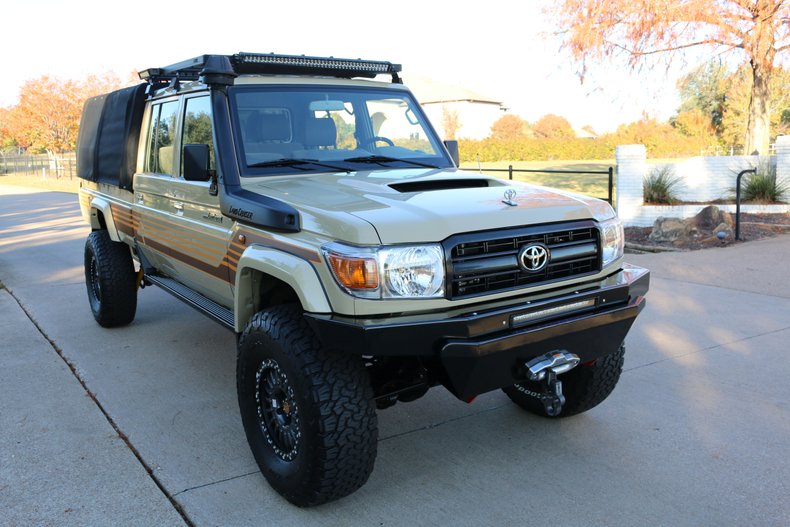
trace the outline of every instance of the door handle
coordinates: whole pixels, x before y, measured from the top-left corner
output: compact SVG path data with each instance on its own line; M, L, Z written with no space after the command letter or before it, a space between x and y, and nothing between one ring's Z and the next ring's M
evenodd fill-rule
M184 208L184 204L181 202L176 202L178 201L174 202L173 201L173 206L178 212L183 213Z

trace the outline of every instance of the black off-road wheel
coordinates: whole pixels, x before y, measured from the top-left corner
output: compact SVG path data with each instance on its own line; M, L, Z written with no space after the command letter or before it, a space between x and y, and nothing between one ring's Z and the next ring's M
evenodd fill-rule
M553 417L547 414L543 405L539 398L542 388L540 383L529 381L522 382L503 389L510 399L523 409L540 416L561 418L575 415L588 411L602 402L611 394L619 380L623 368L625 348L622 344L618 350L591 363L580 364L573 369L556 377L561 381L566 402L559 414Z
M136 274L129 247L125 243L111 241L107 230L99 230L91 233L87 238L84 257L85 277L90 307L96 321L103 327L116 327L131 323L135 317L137 300L137 291Z
M317 505L344 497L363 486L373 469L377 450L378 429L373 394L368 375L360 358L354 356L325 352L297 306L287 305L259 312L250 321L239 339L237 366L237 388L240 411L247 439L258 466L271 486L293 504L303 507Z

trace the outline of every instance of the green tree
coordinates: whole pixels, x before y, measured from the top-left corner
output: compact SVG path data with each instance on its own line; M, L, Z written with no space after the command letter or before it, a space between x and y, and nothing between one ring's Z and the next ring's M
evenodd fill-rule
M707 117L711 126L717 133L721 131L722 120L727 98L727 93L731 79L731 73L725 64L720 60L712 60L694 68L680 79L678 86L681 104L677 113L682 114L686 112L698 111Z

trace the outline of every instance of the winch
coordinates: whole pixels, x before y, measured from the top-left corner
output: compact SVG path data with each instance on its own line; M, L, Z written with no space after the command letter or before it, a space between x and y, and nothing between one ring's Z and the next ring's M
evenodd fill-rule
M524 364L527 372L527 377L531 381L540 383L541 391L533 394L543 403L546 413L550 416L558 416L565 402L565 398L562 392L562 381L556 379L558 375L571 370L579 364L580 358L576 355L563 350L556 350L534 358Z

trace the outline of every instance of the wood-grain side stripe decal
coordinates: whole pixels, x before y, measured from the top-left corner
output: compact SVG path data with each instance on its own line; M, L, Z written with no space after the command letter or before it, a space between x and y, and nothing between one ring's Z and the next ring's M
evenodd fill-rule
M112 217L117 229L128 236L134 236L137 226L131 208L126 207L115 203L111 203L110 206Z
M257 245L271 248L285 252L301 258L315 264L321 264L323 260L318 252L314 251L273 238L244 230L239 230L234 237L230 244L228 255L229 265L232 271L235 272L240 258L247 246L253 245ZM245 244L241 244L238 240L240 235L246 238Z
M190 234L185 237L165 221L145 212L141 213L123 205L111 203L110 208L118 230L136 239L139 243L163 254L168 255L189 266L234 285L238 263L246 248L252 245L267 247L289 253L315 264L321 264L323 260L319 253L272 237L244 229L237 230L228 246L225 240L215 236L207 235L194 228L183 227ZM240 235L246 237L244 245L238 241ZM219 261L218 266L201 259Z

